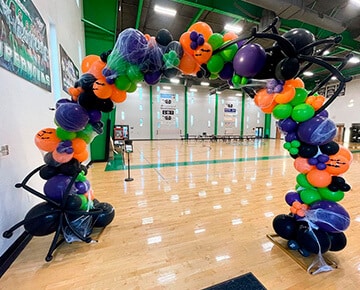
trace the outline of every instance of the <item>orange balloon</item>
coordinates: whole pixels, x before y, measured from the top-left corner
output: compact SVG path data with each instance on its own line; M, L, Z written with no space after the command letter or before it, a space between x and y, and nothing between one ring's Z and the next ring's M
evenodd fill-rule
M187 31L189 32L184 32L180 37L179 41L185 53L183 54L186 54L186 52L191 55L195 54L194 53L194 49L193 51L190 46L191 42L192 42L190 38L190 34L191 32Z
M353 159L353 156L350 150L342 145L339 145L339 151L335 154L337 155L341 155L343 156L351 163Z
M98 78L93 84L93 91L96 96L101 99L109 99L112 93L112 88L106 81L104 77L100 77L102 78Z
M261 108L262 112L269 114L272 113L272 112L276 105L278 105L278 103L274 100L270 105L270 106L263 108Z
M72 142L72 147L74 151L74 154L76 154L80 153L85 150L86 150L87 143L82 139L80 138L75 138L71 140Z
M83 60L82 59L81 68L82 72L84 73L88 71L94 62L100 60L100 57L96 55L87 55L89 56L85 56Z
M114 86L112 91L111 100L116 103L120 103L125 101L127 97L127 95L126 91L120 90L119 90Z
M332 179L331 174L325 170L319 170L314 168L307 173L306 177L308 181L312 186L321 188L322 187L326 187L331 183Z
M88 159L89 155L88 151L86 150L85 150L81 152L73 155L73 158L77 159L80 163Z
M350 163L348 159L341 155L335 154L336 155L329 156L329 160L330 161L326 162L326 171L331 174L336 176L344 173L349 169L350 165Z
M301 173L305 174L309 172L312 169L316 167L308 163L308 159L306 158L301 157L297 157L294 161L294 165L295 169Z
M285 104L291 101L295 96L296 91L294 87L290 85L286 85L286 83L283 87L283 91L280 93L276 93L275 96L275 101L279 103L280 104Z
M35 144L39 149L47 152L51 152L55 150L61 140L57 137L56 133L56 129L52 128L47 128L40 130L35 136Z
M195 73L196 73L198 66L198 65L193 57L189 54L185 52L183 55L183 56L180 61L179 68L184 74L191 75Z
M195 31L202 34L204 37L204 38L206 42L213 33L212 29L207 23L203 22L197 22L190 26L191 27L187 30L190 31L188 32Z
M103 78L103 76L102 72L106 65L106 63L105 63L100 59L94 62L93 62L90 68L87 72L91 74L97 79Z
M149 41L151 37L149 34L144 34L145 37L147 41Z
M290 85L296 88L303 88L305 87L304 82L299 78L295 78L297 79L292 79L285 81L285 85Z
M226 33L223 36L223 40L224 42L236 39L237 37L238 39L238 35L235 32L231 31Z
M257 106L261 108L266 108L272 105L273 105L275 94L268 94L266 88L265 88L258 90L254 98L254 101Z
M68 90L68 91L72 98L71 99L76 102L81 92L83 92L83 89L80 87L74 88L76 87L70 87Z
M95 198L94 194L92 189L91 189L85 193L84 196L86 196L88 200L94 200Z
M212 51L213 51L212 47L209 43L205 42L202 46L198 47L196 51L195 49L194 56L195 60L200 64L204 64L208 62L212 55Z

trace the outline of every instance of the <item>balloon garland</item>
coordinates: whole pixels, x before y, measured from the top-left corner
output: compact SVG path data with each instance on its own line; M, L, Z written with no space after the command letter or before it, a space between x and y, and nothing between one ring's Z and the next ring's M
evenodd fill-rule
M243 90L254 99L254 103L265 113L271 114L278 120L277 127L286 135L284 147L294 160L294 167L298 172L295 189L285 194L285 200L290 208L290 213L276 216L273 221L273 228L278 235L287 240L290 249L297 250L304 256L314 253L318 255L317 263L318 272L330 270L322 258L322 254L328 251L338 251L346 247L346 238L343 232L348 228L350 221L349 215L339 203L350 189L342 175L348 170L352 160L351 151L333 141L337 128L325 109L333 102L350 78L345 77L341 72L352 54L344 58L328 57L322 55L324 51L338 44L342 38L338 36L316 41L314 35L305 29L297 28L280 35L275 26L278 18L260 33L254 29L247 36L240 38L233 32L222 34L213 32L210 26L203 22L194 23L176 42L168 30L160 29L155 37L131 28L125 29L119 34L114 48L100 55L88 55L81 62L82 75L69 90L72 99L61 99L56 104L55 119L56 128L44 128L35 135L35 144L44 154L44 165L30 174L29 177L37 171L46 182L43 189L47 203L33 208L27 215L28 220L34 221L39 213L49 212L49 206L56 204L63 211L79 211L91 213L94 209L107 209L102 221L98 221L98 226L106 226L113 220L114 212L110 204L98 202L86 177L87 167L81 164L89 157L86 147L102 130L101 113L113 111L114 104L126 101L127 94L135 91L139 82L144 81L149 85L156 85L163 77L171 78L181 75L190 75L198 78L221 79L228 86ZM299 75L313 64L319 65L330 72L312 91L308 91ZM328 82L333 75L341 82L334 94L327 102L324 96L317 94L318 90ZM47 228L39 221L36 225L24 227L33 235L44 235L55 231L54 224L50 223ZM255 41L259 39L269 39L275 41L271 47L264 48ZM27 187L25 180L20 186L39 196L44 196ZM266 86L257 87L256 80L266 80ZM84 236L90 235L92 224Z

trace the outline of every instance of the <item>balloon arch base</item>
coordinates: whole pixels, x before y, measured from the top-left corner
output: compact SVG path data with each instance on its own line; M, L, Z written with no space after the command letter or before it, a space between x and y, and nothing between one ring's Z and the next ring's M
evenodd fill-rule
M316 258L317 254L312 254L306 257L297 250L289 248L287 241L279 236L278 234L267 234L266 237L283 252L296 262L299 266L310 274L314 275L321 272L321 266L313 262L314 258ZM326 271L330 271L338 268L337 262L333 260L333 257L326 253L321 255L327 267Z
M69 243L76 242L94 243L99 242L90 235L96 235L98 239L104 228L113 220L115 213L114 209L110 204L104 203L94 200L94 205L91 209L79 208L81 202L76 195L70 193L78 176L78 172L71 176L63 194L61 201L55 201L44 194L27 185L28 181L37 173L46 166L46 164L38 167L32 171L24 178L22 182L15 185L16 188L21 188L45 201L39 203L29 210L24 219L13 226L9 229L3 232L3 237L8 239L12 237L14 231L24 225L25 232L32 236L44 236L55 233L44 261L50 262L56 249L65 242Z

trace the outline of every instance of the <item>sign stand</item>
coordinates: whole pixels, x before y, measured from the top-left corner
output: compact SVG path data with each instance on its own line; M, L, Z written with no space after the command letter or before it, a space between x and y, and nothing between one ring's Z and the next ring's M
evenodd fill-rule
M127 157L128 161L127 159L128 163L127 161L128 167L128 177L126 178L125 179L126 182L129 182L135 180L131 177L130 176L130 153L134 152L133 151L132 140L125 140L125 152L127 153Z

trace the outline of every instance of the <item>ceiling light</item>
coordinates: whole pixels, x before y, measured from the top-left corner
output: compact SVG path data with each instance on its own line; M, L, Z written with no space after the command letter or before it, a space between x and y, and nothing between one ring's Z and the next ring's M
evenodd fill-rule
M331 80L336 80L338 78L334 76L333 77L332 75Z
M360 59L357 57L354 56L349 59L349 63L356 64L360 62Z
M236 33L238 33L242 32L243 28L241 26L229 24L227 24L224 26L224 30L228 31L232 31Z
M312 76L315 74L313 72L309 71L305 71L303 74L306 76Z
M175 16L177 12L177 11L173 9L167 8L157 5L154 6L154 11L159 13L169 15L171 16Z
M195 88L190 88L190 91L192 92L196 92L199 91Z
M176 78L171 78L170 81L171 83L178 84L180 83L180 80Z
M142 84L138 83L137 82L137 86L138 88L142 87Z
M169 86L163 86L163 89L166 90L171 90L171 87Z
M211 84L208 82L201 82L200 85L203 86L208 86Z
M240 93L236 93L235 97L236 96L242 96L242 94Z
M349 2L357 6L360 6L360 0L350 0Z

